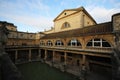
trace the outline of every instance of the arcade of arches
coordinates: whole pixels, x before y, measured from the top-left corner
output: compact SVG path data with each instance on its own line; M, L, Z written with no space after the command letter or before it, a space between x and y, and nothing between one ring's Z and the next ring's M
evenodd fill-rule
M109 76L111 75L111 70L112 66L111 57L112 49L115 43L114 44L114 40L113 36L115 35L106 34L105 35L101 34L103 35L91 36L85 36L66 38L51 38L53 39L46 38L46 39L44 38L40 40L40 49L42 53L41 58L43 58L45 61L53 63L54 65L57 64L62 65L66 65L68 70L74 70L70 73L76 74L77 75L82 68L82 65L85 65L87 70L90 71L100 72L101 74L105 74L103 73L106 69L106 73L110 75ZM77 74L73 72L74 71L78 72ZM49 46L48 45L48 44L53 44Z

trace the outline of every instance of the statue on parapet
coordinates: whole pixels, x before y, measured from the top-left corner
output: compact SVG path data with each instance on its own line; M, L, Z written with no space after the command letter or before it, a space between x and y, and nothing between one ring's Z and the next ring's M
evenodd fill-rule
M3 22L0 26L0 80L22 80L22 78L21 74L18 70L15 65L11 60L8 55L5 51L5 46L7 42L7 38L8 40L7 36L9 32L7 28L6 27L6 22Z

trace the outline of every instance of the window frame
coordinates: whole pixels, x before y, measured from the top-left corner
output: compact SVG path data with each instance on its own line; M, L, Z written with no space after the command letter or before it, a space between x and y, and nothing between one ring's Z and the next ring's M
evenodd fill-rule
M81 43L76 39L71 39L68 43L67 45L72 47L76 47L81 46Z
M99 48L109 48L112 47L111 44L109 42L101 38L95 38L90 40L90 41L88 41L87 45L86 45L87 47L96 47L96 48L99 47ZM104 46L104 44L103 43L106 43L107 44L107 46ZM92 43L92 45L88 45ZM96 40L95 39L96 39Z
M40 46L45 46L45 42L44 41L40 41Z
M61 40L57 40L55 44L57 46L63 46L64 44Z
M50 41L51 40L47 41L47 46L52 46L54 44Z
M68 22L64 22L62 25L61 29L68 28L70 27L70 23Z

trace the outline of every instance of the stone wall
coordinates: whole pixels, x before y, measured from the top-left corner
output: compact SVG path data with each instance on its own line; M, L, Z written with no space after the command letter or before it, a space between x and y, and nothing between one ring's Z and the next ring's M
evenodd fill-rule
M119 47L120 49L120 13L116 13L118 14L114 14L112 17L113 27L113 31L115 35L115 40L116 46L115 47L120 51Z

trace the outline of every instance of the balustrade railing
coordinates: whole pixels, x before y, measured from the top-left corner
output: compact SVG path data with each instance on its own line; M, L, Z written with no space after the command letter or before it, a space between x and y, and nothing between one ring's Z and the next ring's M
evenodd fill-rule
M23 47L21 48L32 47L39 47L39 45L6 45L5 48L16 48Z
M78 51L76 50L81 51L79 50L85 51L98 52L107 52L111 53L113 50L113 48L111 47L101 47L103 48L97 47L87 47L83 49L82 46L45 46L41 45L43 46L35 45L16 45L12 46L8 45L4 48L23 48L36 47L46 48L57 49L69 50L73 50L76 51L74 50Z
M97 47L86 47L86 50L92 51L105 52L112 52L113 50L113 48L111 47L101 47L103 48Z

